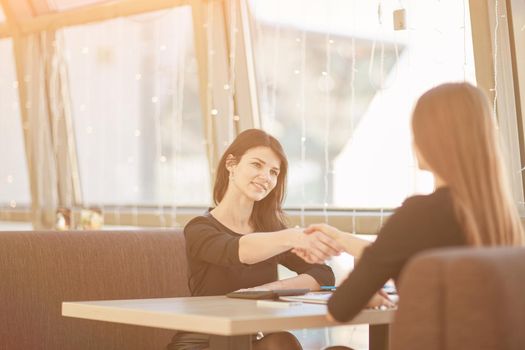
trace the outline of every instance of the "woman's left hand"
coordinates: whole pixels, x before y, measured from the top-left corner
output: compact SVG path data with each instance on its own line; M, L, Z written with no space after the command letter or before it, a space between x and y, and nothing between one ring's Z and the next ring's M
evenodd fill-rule
M378 309L395 307L395 304L389 299L388 294L381 289L371 298L366 307L369 308L373 308ZM326 316L327 320L333 322L339 322L328 312Z
M376 293L374 295L370 300L367 305L368 308L381 308L383 307L390 308L395 306L395 304L389 299L388 294L381 289Z

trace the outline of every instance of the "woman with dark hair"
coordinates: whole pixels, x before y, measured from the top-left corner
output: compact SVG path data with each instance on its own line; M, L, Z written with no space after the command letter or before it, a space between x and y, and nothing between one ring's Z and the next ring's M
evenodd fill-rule
M192 219L185 227L186 248L189 265L189 287L193 296L223 295L236 290L249 288L272 289L308 288L317 291L321 285L334 285L334 275L330 268L322 263L330 256L339 254L343 248L334 240L320 232L307 235L299 228L286 228L282 204L285 194L285 187L288 163L280 143L273 137L261 130L251 129L241 133L226 150L218 165L214 190L215 207L202 216ZM279 332L253 338L253 349L301 349L301 345L291 333ZM178 332L168 349L206 349L209 345L209 335ZM277 264L281 264L298 273L295 277L277 280ZM289 250L294 248L309 252L309 264Z

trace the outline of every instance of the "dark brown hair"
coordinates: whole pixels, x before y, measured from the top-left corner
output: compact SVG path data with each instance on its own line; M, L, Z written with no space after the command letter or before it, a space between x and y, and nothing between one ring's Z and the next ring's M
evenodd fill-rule
M263 199L255 202L252 212L250 220L256 232L273 231L279 230L286 227L284 214L282 210L282 205L285 195L285 188L288 164L287 158L279 141L267 133L259 129L248 129L239 134L236 138L226 150L220 160L217 169L213 195L216 206L223 198L229 185L229 173L226 167L227 157L231 154L238 163L243 155L250 149L257 147L268 147L277 155L280 160L280 170L275 188Z

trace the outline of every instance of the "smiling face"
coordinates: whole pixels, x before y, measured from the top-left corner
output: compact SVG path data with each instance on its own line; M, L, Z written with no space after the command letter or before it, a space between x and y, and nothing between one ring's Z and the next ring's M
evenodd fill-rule
M226 166L230 174L229 188L245 196L249 199L255 201L259 201L263 199L274 189L277 184L278 177L280 170L281 162L278 156L268 147L261 146L252 148L246 151L238 162L232 156L226 161Z

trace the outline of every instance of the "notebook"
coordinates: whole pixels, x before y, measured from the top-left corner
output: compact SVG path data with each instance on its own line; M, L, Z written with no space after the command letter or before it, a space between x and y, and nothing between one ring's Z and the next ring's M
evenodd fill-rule
M327 304L328 301L332 295L332 292L322 291L320 292L310 292L303 295L293 296L281 296L280 295L279 300L288 301L298 301L306 303L323 304Z
M303 289L288 289L266 290L255 290L253 289L236 291L226 294L226 296L232 298L255 299L276 299L282 296L294 296L303 295L309 292L310 289L305 288Z

